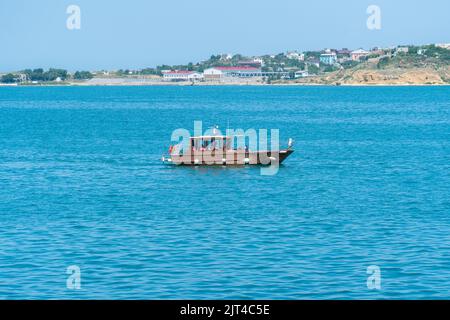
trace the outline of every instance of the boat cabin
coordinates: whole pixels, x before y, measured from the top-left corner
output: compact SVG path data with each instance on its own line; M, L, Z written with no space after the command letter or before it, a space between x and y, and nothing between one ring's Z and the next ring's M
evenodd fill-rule
M217 135L213 136L198 136L190 138L190 147L192 151L221 151L234 150L233 139L237 136L230 136Z

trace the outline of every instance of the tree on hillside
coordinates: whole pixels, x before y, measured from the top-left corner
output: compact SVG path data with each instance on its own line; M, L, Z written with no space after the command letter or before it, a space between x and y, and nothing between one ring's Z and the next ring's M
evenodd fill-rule
M450 50L445 48L437 47L434 45L424 46L425 50L426 48L425 55L425 56L430 57L438 58L448 62L449 60L450 62Z
M330 65L328 65L324 67L323 71L326 72L333 72L339 70L337 67Z
M62 79L60 80L65 80L67 77L67 71L63 69L55 69L51 68L51 69L44 73L44 79L47 81L54 81L58 78Z
M321 54L321 52L317 51L306 51L305 54L305 59L311 58L318 59L319 59L319 58Z
M146 68L144 69L143 69L139 72L143 75L154 75L158 74L158 70L157 70L154 68Z
M308 73L311 74L318 74L319 70L319 66L318 68L315 64L309 64L308 67Z
M383 69L384 68L389 64L389 60L391 60L387 57L382 57L377 64L377 68L379 69Z
M210 61L215 62L220 60L221 56L219 55L215 56L217 55L211 55L210 60Z
M29 69L24 70L23 72L30 81L53 81L59 78L64 81L67 77L67 71L63 69L56 69L52 68L45 72L43 68L38 68L33 70Z
M0 80L0 82L5 83L13 83L17 82L17 76L11 73L9 73L7 74L2 76Z
M347 61L345 61L341 63L341 66L345 69L349 69L354 67L358 65L359 63L357 61L349 60Z
M91 79L93 78L93 74L88 71L76 71L73 76L74 79L77 80L86 80Z
M38 68L33 70L29 69L24 70L24 72L29 80L32 81L43 81L44 79L44 71L42 68Z
M240 61L243 60L247 60L247 58L240 54L236 54L232 56L231 62L232 64L236 64Z

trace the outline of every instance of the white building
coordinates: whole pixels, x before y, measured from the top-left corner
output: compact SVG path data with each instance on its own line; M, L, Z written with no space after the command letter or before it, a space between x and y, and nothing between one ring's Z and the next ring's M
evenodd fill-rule
M371 53L367 51L362 49L358 49L351 52L351 59L354 61L360 61L361 58L369 55Z
M200 73L195 71L181 70L172 70L170 71L162 71L163 77L164 80L173 81L188 81L201 80L204 76Z
M260 57L256 57L252 59L254 60L253 61L256 63L258 63L261 65L259 66L264 66L264 60Z
M337 56L335 52L330 52L332 51L328 52L327 52L320 55L320 62L326 65L334 65L337 61Z
M409 48L407 47L397 47L397 48L396 52L399 53L407 53L409 52Z
M287 58L290 59L301 61L304 61L304 55L303 53L299 53L294 51L295 52L288 52L286 55Z
M307 70L299 70L294 73L294 77L297 78L304 78L309 76L309 74Z
M440 44L435 44L435 46L441 48L450 50L450 43L438 43Z
M27 75L23 73L20 73L16 76L18 77L18 81L21 82L26 82L28 80Z
M253 67L245 66L219 66L211 68L204 70L203 75L205 80L218 80L229 77L247 78L254 77L262 77L261 69Z

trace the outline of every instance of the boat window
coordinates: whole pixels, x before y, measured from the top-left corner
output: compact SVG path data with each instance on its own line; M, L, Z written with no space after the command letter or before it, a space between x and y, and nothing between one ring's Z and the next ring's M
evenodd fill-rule
M223 150L225 144L228 148L230 142L232 142L227 139L225 139L213 137L209 137L209 138L200 139L196 138L191 139L191 146L193 150L201 151L212 150Z
M234 137L230 137L227 142L227 149L232 150L237 150L244 149L246 144L245 137L243 136L232 136Z
M209 140L203 140L202 147L202 148L206 150L210 144L212 142Z
M212 138L210 149L213 150L222 150L223 148L223 141L220 137L220 139Z
M227 138L226 141L226 150L232 150L232 143L233 139L229 138Z
M192 140L193 144L193 150L199 150L199 140L195 139Z

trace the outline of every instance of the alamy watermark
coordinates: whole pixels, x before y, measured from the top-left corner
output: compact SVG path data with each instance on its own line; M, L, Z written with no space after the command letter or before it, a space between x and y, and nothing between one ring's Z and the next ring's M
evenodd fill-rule
M372 265L367 267L367 269L366 273L369 275L367 279L367 288L371 290L380 290L381 288L381 270L379 266L375 265Z
M375 5L371 5L367 8L366 12L369 16L366 23L368 29L371 30L381 30L381 9L379 6Z
M79 266L75 265L70 265L72 266L67 267L66 273L69 275L66 281L66 285L67 289L76 290L82 289L81 288L81 270Z
M81 29L81 10L79 6L77 5L69 5L66 10L66 12L69 16L67 18L66 22L66 26L68 30L77 30Z

